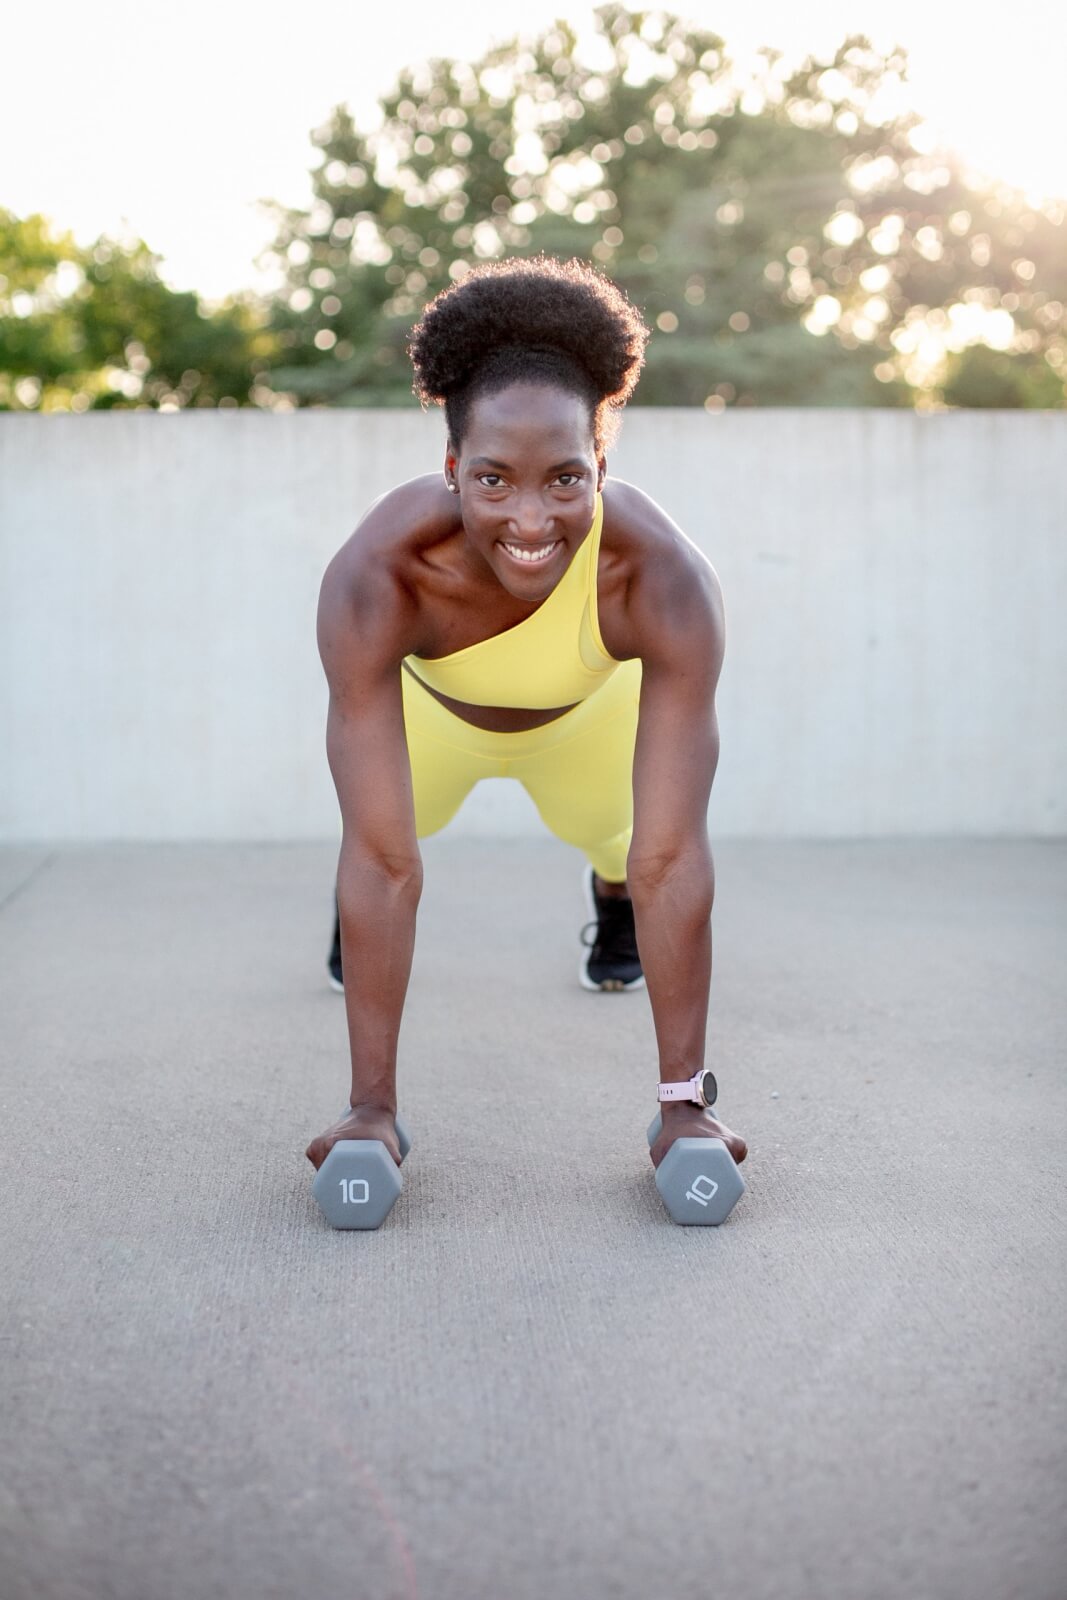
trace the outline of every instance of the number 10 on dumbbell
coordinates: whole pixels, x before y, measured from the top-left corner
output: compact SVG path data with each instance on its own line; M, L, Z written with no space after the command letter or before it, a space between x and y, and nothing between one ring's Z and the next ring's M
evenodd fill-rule
M674 1222L683 1225L717 1226L725 1220L745 1191L744 1180L724 1141L719 1138L676 1138L656 1170L655 1179L657 1188ZM658 1111L646 1132L650 1149L659 1136L662 1126L662 1115Z
M337 1229L374 1229L380 1226L402 1191L403 1183L401 1172L381 1140L342 1140L334 1145L313 1181L312 1191L326 1218ZM411 1148L411 1141L405 1126L399 1117L394 1121L402 1162Z
M379 1228L404 1187L401 1173L381 1140L343 1140L334 1145L315 1178L311 1189L327 1220L334 1228L368 1230ZM674 1222L684 1225L717 1225L725 1220L745 1190L743 1178L721 1139L676 1139L657 1170L655 1183ZM402 1162L411 1148L411 1138L399 1116L395 1123ZM646 1132L650 1148L661 1131L662 1120L658 1112Z

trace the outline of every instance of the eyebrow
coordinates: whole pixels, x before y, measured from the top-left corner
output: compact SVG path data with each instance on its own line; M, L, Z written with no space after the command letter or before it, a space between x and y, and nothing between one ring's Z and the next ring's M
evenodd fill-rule
M512 470L510 464L486 457L480 457L471 459L469 466L474 467L488 467L494 469L506 471ZM548 467L549 472L559 472L572 467L586 467L587 463L583 458L574 457Z

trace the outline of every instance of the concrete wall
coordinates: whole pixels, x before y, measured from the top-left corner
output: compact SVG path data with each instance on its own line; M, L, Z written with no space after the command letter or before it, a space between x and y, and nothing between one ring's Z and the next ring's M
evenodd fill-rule
M882 411L634 411L612 456L612 471L647 488L708 554L724 582L729 646L719 700L723 745L710 816L712 836L1051 835L1067 832L1064 729L1067 677L1067 414L953 413L928 416ZM318 410L281 416L246 412L0 417L0 839L310 838L335 836L339 823L324 751L325 686L315 647L315 612L321 572L371 499L401 478L439 467L444 439L439 415ZM482 784L452 826L465 832L541 829L526 796L511 782Z

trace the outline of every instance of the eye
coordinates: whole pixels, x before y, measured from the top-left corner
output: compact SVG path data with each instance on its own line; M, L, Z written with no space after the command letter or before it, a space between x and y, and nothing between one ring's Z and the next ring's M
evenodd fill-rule
M504 482L500 475L493 473L487 473L485 474L480 474L478 481L487 487L492 488L498 487Z
M560 474L556 480L562 487L570 487L582 482L582 474L570 472Z

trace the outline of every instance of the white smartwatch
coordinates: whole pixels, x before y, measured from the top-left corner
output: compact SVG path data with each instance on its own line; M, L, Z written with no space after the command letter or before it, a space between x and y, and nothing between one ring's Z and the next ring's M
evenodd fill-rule
M710 1069L705 1068L696 1073L691 1080L680 1082L660 1082L658 1089L658 1098L661 1103L666 1102L689 1101L694 1102L706 1108L712 1107L717 1097L717 1085L715 1077Z

